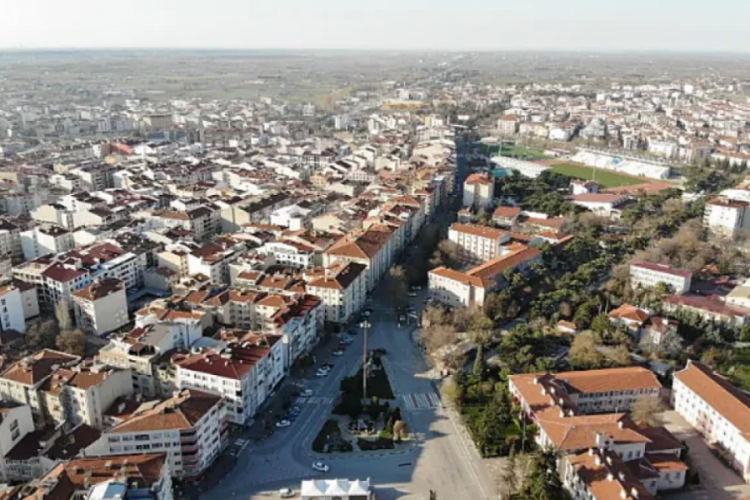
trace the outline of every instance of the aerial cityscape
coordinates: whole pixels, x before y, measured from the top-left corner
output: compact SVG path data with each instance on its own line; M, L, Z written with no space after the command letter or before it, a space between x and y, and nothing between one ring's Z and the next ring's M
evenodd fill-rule
M750 55L735 20L696 22L712 9L690 5L660 37L641 18L643 2L608 13L622 22L609 39L590 23L610 19L592 3L589 17L539 0L560 23L524 7L508 7L506 30L488 37L490 7L431 5L415 0L371 10L324 0L287 20L283 6L205 5L206 32L191 31L203 11L191 0L173 10L136 0L116 26L82 11L86 0L70 10L43 0L8 7L8 27L0 37L0 500L253 500L284 498L311 500L750 500ZM536 38L512 23L535 17L548 30ZM557 32L590 29L554 46ZM663 6L653 6L653 22L671 19ZM742 19L749 6L721 0ZM227 16L223 39L217 16Z

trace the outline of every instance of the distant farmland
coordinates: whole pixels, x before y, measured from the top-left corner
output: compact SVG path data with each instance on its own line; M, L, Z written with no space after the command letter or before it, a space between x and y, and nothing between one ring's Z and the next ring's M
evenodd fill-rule
M618 173L601 169L595 169L591 167L581 165L561 163L553 166L552 171L572 177L585 180L592 180L595 176L595 180L606 188L634 185L648 183L650 179L626 176Z

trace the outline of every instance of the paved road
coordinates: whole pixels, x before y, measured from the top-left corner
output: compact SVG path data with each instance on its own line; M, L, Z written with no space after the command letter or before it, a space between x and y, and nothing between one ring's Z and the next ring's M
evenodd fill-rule
M318 477L371 478L376 486L379 500L399 499L406 500L428 499L430 489L436 490L441 498L468 498L480 500L497 498L492 481L478 455L450 410L442 408L434 381L429 375L429 368L412 339L408 328L397 328L394 316L387 306L387 292L382 285L376 292L368 342L370 349L383 348L387 350L386 368L399 405L410 429L418 437L417 444L406 445L393 454L371 456L367 454L346 455L324 459L331 467L331 472L323 474L313 471L309 465L317 458L311 451L311 442L328 416L341 379L356 372L361 363L364 335L360 332L343 357L334 360L335 366L328 377L309 382L307 386L315 391L314 397L301 404L302 412L290 428L276 432L272 438L260 444L249 444L239 456L236 467L216 488L201 494L202 500L260 499L278 498L278 488L287 487L299 490L301 480Z

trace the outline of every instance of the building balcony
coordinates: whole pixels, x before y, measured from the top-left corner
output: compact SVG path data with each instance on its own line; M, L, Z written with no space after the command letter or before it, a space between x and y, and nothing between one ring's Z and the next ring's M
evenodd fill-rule
M193 442L195 443L187 444L182 444L181 449L184 458L187 454L189 456L199 451L199 446L197 442Z

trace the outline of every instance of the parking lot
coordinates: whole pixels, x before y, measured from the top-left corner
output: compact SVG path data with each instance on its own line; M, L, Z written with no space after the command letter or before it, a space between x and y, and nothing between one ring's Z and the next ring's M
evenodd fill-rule
M668 411L663 414L663 425L679 439L686 442L689 449L689 463L698 473L700 477L700 487L669 496L670 499L681 500L729 500L729 499L750 497L750 485L746 484L738 473L724 464L713 454L701 435L680 416L674 411Z

